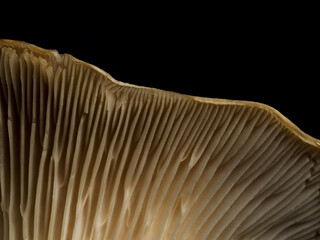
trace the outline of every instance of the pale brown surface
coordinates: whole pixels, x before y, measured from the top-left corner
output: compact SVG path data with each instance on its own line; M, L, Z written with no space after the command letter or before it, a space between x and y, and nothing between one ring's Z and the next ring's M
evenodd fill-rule
M320 157L319 141L304 133L273 108L259 103L195 97L122 83L113 79L110 75L91 65L53 50L48 51L23 42L0 40L0 186L1 190L0 239L60 239L73 239L160 240L249 239L318 239L320 227Z

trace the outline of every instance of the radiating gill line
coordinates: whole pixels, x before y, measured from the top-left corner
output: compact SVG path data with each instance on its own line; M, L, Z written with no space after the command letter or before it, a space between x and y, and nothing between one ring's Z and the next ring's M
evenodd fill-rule
M90 105L88 106L91 106L91 108L95 109L96 104L100 101L99 96L99 91L101 87L102 76L99 77L94 74L93 74L91 82L95 83L94 84L90 103L88 102L85 103ZM88 125L85 138L85 146L88 146L89 142L88 143L92 129L95 119L94 120L95 115L94 114L90 114L90 112L89 111L88 118Z
M101 164L102 164L102 160L103 152L105 148L107 140L108 128L104 126L103 133L101 136L97 137L97 133L99 132L99 129L96 130L95 135L96 135L95 140L96 147L92 145L94 144L90 144L90 145L87 152L87 156L86 156L82 176L81 180L79 193L79 197L83 203L88 196L88 191L92 188L94 183L95 183L97 173ZM101 108L102 108L100 117L99 118L99 124L97 125L97 129L101 125L106 126L107 118L107 117L104 113L106 110L106 106L108 105L101 103L100 104ZM91 168L90 166L90 162L92 165L92 155L88 156L88 152L96 152L96 156L97 162L96 160ZM89 171L89 169L90 168L93 170ZM105 99L104 98L104 103L105 103Z
M182 213L181 219L177 224L176 228L171 236L173 237L177 235L178 231L184 220L187 215L186 212L188 211L185 203L187 199L190 194L194 189L195 185L198 180L205 165L205 160L201 161L197 168L189 169L184 183L184 187L180 191L179 195L181 199L179 204L181 209L181 215ZM177 158L177 159L181 159L179 164L184 164L188 157L185 151L192 149L194 144L197 143L193 140L189 140L184 146L186 150L181 150ZM192 121L190 126L193 126L186 129L193 129L188 132L188 139L197 139L193 136L196 134L197 130L201 132L202 130L207 124L200 124L201 128L195 127L195 122L199 122L199 118L203 120L198 113L197 116L197 121ZM209 117L206 119L211 119L211 120L215 119L218 109L217 107L207 109L208 105L204 105L206 109L202 110L201 108L201 113L206 112ZM214 121L212 121L209 126L209 132L215 129L214 125ZM198 171L193 171L196 169ZM189 156L192 153L190 152Z
M303 187L303 185L301 185L300 189L295 189L296 193L291 194L289 202L288 199L285 199L280 203L280 207L281 208L277 207L279 213L281 214L279 219L274 215L268 218L265 219L268 220L264 223L259 225L258 224L259 228L247 232L246 235L250 234L250 235L259 237L266 233L273 231L272 229L276 226L281 226L280 223L284 221L282 219L284 219L283 216L288 216L290 215L292 210L296 209L297 204L294 200L294 197L299 198L299 194L303 194L301 193L304 192ZM311 196L312 192L310 190L308 194L307 192L307 196ZM286 209L288 209L291 211L286 211ZM292 218L291 216L290 219Z
M230 206L228 210L222 216L222 218L217 220L214 216L221 216L221 215L213 213L211 215L208 222L213 222L209 220L213 219L217 221L213 228L209 230L211 233L210 237L219 238L220 234L226 225L232 220L232 216L236 216L245 206L244 202L248 201L249 196L249 201L254 199L259 190L258 191L257 186L263 185L262 189L264 189L267 183L275 177L280 170L282 165L284 165L284 161L278 161L278 163L274 164L273 168L269 170L264 172L263 174L258 176L254 181L254 183L247 185L245 189L236 197L231 197L231 201L232 202L228 201L228 197L223 201L229 202ZM269 193L272 193L272 189L269 189ZM237 207L241 205L243 207ZM205 234L205 231L201 232ZM240 202L240 204L236 203Z
M168 168L167 174L170 174L168 178L164 177L168 183L168 187L167 194L166 198L170 198L170 201L164 199L162 205L168 202L172 202L171 207L170 206L166 206L166 211L162 211L160 214L165 215L161 217L164 219L162 222L164 228L167 221L168 224L168 218L172 207L174 207L174 204L179 194L182 187L182 185L184 181L187 176L187 174L181 177L179 177L183 179L177 180L176 180L177 185L176 186L172 186L172 185L175 181L172 179L174 179L182 175L177 175L177 170L181 163L176 157L179 152L177 153L175 149L178 149L177 145L180 143L182 137L182 133L184 133L185 129L186 128L182 129L183 124L178 123L178 126L180 134L175 134L176 138L174 142L176 142L176 145L172 146L172 150L174 150L171 157L167 160L170 161L172 166ZM183 120L185 120L184 116L191 102L188 102L183 104L187 104L184 108L185 110L180 114L179 118ZM168 189L173 189L171 188L175 189L174 194L170 194L170 190ZM159 240L162 236L161 233L160 235L159 233ZM155 220L155 222L160 222L157 220Z
M155 137L155 133L159 123L161 115L162 111L164 107L164 103L161 98L157 97L157 102L153 109L153 114L154 124L152 124L151 130L146 139L147 145L143 154L142 158L146 161L147 175L145 182L148 187L150 188L149 186L151 179L155 166L155 164L152 164L152 159L148 158L150 151L151 147ZM131 209L133 204L132 194L136 191L136 185L138 182L139 178L132 179L133 175L133 169L129 165L128 170L126 175L124 184L125 192L125 199L127 199L127 205L125 210L128 212L125 223L121 223L125 226L129 227L134 220L130 221L130 219L135 219L131 217L132 213ZM140 234L140 237L136 237L139 239L143 233L145 228L146 222L146 212L148 211L146 206L149 204L147 200L145 200L145 204L144 209L145 214L142 214L138 217L143 219L142 227L139 229L132 227L127 230L125 234L123 231L123 239L132 239L133 237L134 231L140 231L136 235ZM145 194L139 197L144 199L146 194L148 194L148 189L146 189ZM158 112L157 110L158 108L162 109ZM130 143L131 139L130 137L129 141ZM134 212L137 210L135 208ZM138 221L139 219L135 220ZM131 132L134 133L134 131Z
M43 143L45 136L45 124L46 118L45 120L46 115L47 95L47 89L45 81L47 81L47 78L45 68L47 67L48 63L43 59L39 59L40 66L39 73L39 101L38 105L39 109L38 117L39 127L39 134L40 138L42 148L43 147ZM24 92L24 90L21 91Z
M21 91L20 93L21 86L19 77L20 73L20 69L18 65L17 67L19 60L19 58L15 51L14 51L10 54L9 59L10 72L11 80L12 82L8 84L12 84L13 94L14 92L15 103L16 107L15 108L17 112L19 120L21 116Z
M163 132L162 131L162 136L166 138L168 137L171 129L173 125L173 119L175 115L176 114L172 114L170 119L170 114L168 113L174 113L176 109L174 107L172 99L170 98L169 104L169 108L165 114L165 118L167 119L166 123L162 121L161 122L160 128ZM164 149L165 145L165 141L160 141L158 145L159 146L158 151L153 155L156 156L151 159L153 166L153 170L154 168L156 169L154 174L157 174L158 176L159 177L155 179L162 179L161 175L159 176L157 172L157 163L158 165L161 158L161 154ZM135 179L137 179L137 184L139 179L138 175L141 171L143 169L139 168L141 169L137 171L135 171ZM153 191L157 191L155 190L158 189L159 180L152 187L150 186ZM147 204L147 208L148 210L151 206ZM150 194L152 195L150 196L154 196L155 192ZM164 127L164 124L166 124L167 128ZM147 223L147 224L151 224L148 222L149 220L148 218ZM145 216L148 216L147 212ZM133 154L138 153L137 151ZM133 155L135 157L134 158L138 157Z
M94 123L89 142L89 146L87 148L85 152L83 152L84 156L83 163L78 162L78 176L76 176L76 180L77 184L75 188L78 190L74 193L75 205L76 212L75 213L75 219L73 235L80 237L78 234L80 233L79 229L77 229L80 225L83 220L83 219L78 215L82 213L84 202L82 201L81 194L83 193L85 180L87 180L87 177L89 170L91 159L92 159L94 154L95 146L100 139L96 140L97 131L100 118L101 118L102 112L103 107L101 103L97 103L98 107L97 112L95 116L96 121ZM77 162L80 158L79 155L75 157L73 161ZM90 176L93 177L95 176ZM76 238L78 237L73 237Z
M196 221L197 224L198 225L193 227L199 230L194 230L194 234L195 236L196 232L200 230L205 221L211 222L211 223L214 227L214 224L218 223L219 217L220 216L222 216L222 214L220 214L217 212L216 212L220 205L220 203L217 204L218 205L214 204L213 207L211 202L211 205L209 204L206 205L207 210L204 209L202 212L201 219L199 214L198 221ZM253 175L250 176L251 179L253 179L258 176L259 172L260 171L256 171ZM214 215L218 217L214 217L212 221L207 220L210 216L213 217ZM216 198L211 198L213 199L209 202L216 201ZM222 173L226 171L229 172L226 170L221 170L220 173ZM224 200L225 201L223 203L225 207L226 200ZM218 189L221 189L221 186L218 186ZM215 177L215 181L217 181L216 176ZM239 194L240 193L240 189L238 189ZM279 160L276 162L280 163ZM220 202L221 202L222 198L221 198ZM190 230L192 229L194 228L190 228ZM247 184L250 183L249 181ZM251 148L253 147L252 145Z
M208 161L210 158L211 152L210 154L205 154L208 156L203 158L205 159L202 159L203 163L204 162ZM193 202L191 202L191 205L193 205L195 201L193 199ZM211 134L209 130L210 135L209 136L213 135ZM212 128L210 129L214 129L216 128ZM208 160L204 160L207 158ZM204 166L207 164L203 164ZM211 149L213 149L212 146ZM203 170L203 167L202 168Z
M50 225L48 231L48 240L53 240L60 236L61 228L62 220L61 222L61 217L64 213L60 211L61 204L62 206L64 199L64 194L61 194L61 186L58 180L58 159L52 158L49 160L53 161L54 169L53 178L54 180L52 188L52 203L50 213L50 221L49 219ZM54 104L54 74L52 66L46 69L48 77L48 87L47 106L47 110L46 119L48 126L54 126L53 121L52 123L53 117L53 112L52 112Z
M55 161L57 165L57 169L59 169L58 179L56 179L61 187L68 183L67 182L67 177L69 173L70 166L67 164L67 160L64 159L66 152L65 148L68 147L63 144L66 140L66 136L67 134L63 132L64 127L68 122L68 114L65 113L65 105L64 101L66 97L66 70L62 69L59 82L61 83L60 90L60 95L58 101L57 113L56 114L57 118L55 124L55 131L47 134L51 136L52 142L51 144L53 149L52 152L52 156ZM46 127L46 132L51 128Z
M128 171L125 178L124 182L125 192L125 196L129 198L130 196L131 198L132 193L135 188L138 178L134 178L134 175L139 161L135 161L137 155L140 154L140 149L136 147L137 145L133 139L134 139L135 129L136 131L136 126L140 117L140 113L142 110L142 105L141 103L138 107L136 102L140 102L140 99L136 99L134 103L131 104L133 104L132 108L131 123L131 127L129 135L130 136L128 140L129 144L131 145L135 152L131 155L128 168Z
M153 183L156 172L157 163L160 158L160 153L164 146L164 142L157 142L162 134L165 134L165 125L164 123L168 121L163 119L168 119L169 113L172 109L172 101L167 102L165 98L159 97L160 104L160 110L155 112L156 119L156 125L154 126L154 130L152 136L152 143L158 145L157 151L154 152L152 149L152 145L150 145L148 159L149 165L147 178L150 183L149 190L144 197L146 202L144 207L145 211L143 215L140 218L142 222L143 227L139 230L137 227L129 229L126 239L130 239L131 236L136 235L138 239L142 238L149 220L150 209L153 197L157 188L158 187L150 187ZM133 191L136 187L139 179L140 182L142 178L136 177L135 178L134 182L130 184L132 190L130 191L134 194L138 191ZM164 108L168 103L170 107L168 112L163 113ZM133 197L135 196L131 196L131 205L134 204ZM128 221L130 221L131 215L130 213L128 216ZM136 172L135 176L138 176ZM138 219L134 221L138 221ZM152 179L149 178L152 177Z
M119 117L119 121L113 134L109 149L108 148L107 162L105 166L104 172L103 175L107 175L106 177L104 176L102 181L107 183L105 189L100 190L102 191L102 195L100 197L98 208L99 210L97 211L105 212L109 211L111 206L110 205L113 205L115 200L112 200L112 194L109 193L111 192L112 193L113 189L114 186L109 184L114 183L116 175L116 173L112 174L111 173L110 168L114 170L117 163L117 159L113 159L116 157L114 154L115 147L119 140L122 141L119 133L122 128L122 127L125 122L124 112L122 110L122 112ZM96 225L99 226L99 227L109 221L110 215L104 217L100 216L97 216L97 221L99 218L99 224ZM108 120L112 127L112 123L113 119ZM107 203L110 203L108 208ZM106 233L108 232L106 229ZM110 202L113 201L113 203Z
M7 93L5 89L6 88L4 68L4 54L5 50L2 48L2 53L0 57L0 78L1 82L0 89L1 94L0 95L0 161L0 182L1 208L0 212L2 213L1 217L0 224L4 224L0 227L0 231L3 235L2 234L3 238L8 239L9 235L9 218L8 214L9 202L8 196L10 196L8 185L6 181L10 178L10 172L8 168L8 162L3 160L8 158L8 138L7 115L8 115L7 108Z
M108 185L107 189L108 193L106 195L107 197L104 204L109 204L109 206L105 206L108 213L109 211L109 215L105 216L102 221L106 223L110 223L112 218L117 218L118 211L117 204L122 204L123 198L122 192L119 188L120 180L119 173L121 176L124 164L123 160L119 156L119 152L121 155L123 150L124 144L124 136L119 134L125 126L126 122L126 112L121 108L119 119L119 124L115 133L114 138L113 144L111 148L111 163L108 180ZM110 231L111 224L107 224L106 231L108 238L114 238L114 231L113 227ZM119 190L120 194L118 196Z
M86 166L85 163L89 160L84 160L86 154L88 154L87 157L91 155L93 150L94 139L96 136L97 127L101 114L102 109L102 105L98 103L91 106L88 113L83 113L81 118L80 123L74 123L74 127L77 134L75 145L75 150L72 162L71 177L74 181L69 182L68 187L76 196L81 193L79 193L79 186L81 186L81 178L85 176L80 176L81 171L77 174L75 171L76 168L81 169ZM89 147L84 143L85 139L83 138L85 135L85 128L92 126L87 126L88 115L92 114L95 116L97 121L93 122L92 131L90 135ZM81 201L81 199L76 200L75 197L71 198L70 196L67 196L67 203L71 204L73 202L72 207L75 211L77 216L80 206L78 201ZM65 223L63 226L63 236L67 238L67 229L70 227L66 224L70 221L65 220L70 214L68 214L71 208L65 208L65 212L64 216ZM72 224L76 229L77 225L77 221L81 220L78 216ZM80 91L74 95L78 100L80 93ZM78 109L78 105L74 106L73 105L73 109ZM72 117L76 115L75 110Z
M192 148L191 142L195 139L194 137L196 132L195 129L197 127L195 123L199 121L200 121L199 116L202 111L202 109L207 107L207 106L203 104L199 105L199 106L196 104L190 101L190 107L187 111L186 116L185 114L183 125L184 133L180 142L176 150L177 154L178 152L179 154L177 157L178 161L182 162L186 160L187 156L186 152ZM199 108L197 111L197 105Z
M20 200L19 191L19 186L18 184L20 180L17 176L18 168L19 166L14 163L18 162L18 157L19 151L15 151L14 146L18 145L16 137L17 136L16 131L13 126L14 122L8 119L8 131L9 141L10 163L10 181L9 179L10 187L10 191L9 214L9 237L13 239L22 237L22 233L20 213L18 205L18 201ZM9 95L8 99L9 105L12 100L10 94Z
M251 220L251 223L255 222L262 217L263 217L262 213L268 212L270 212L266 210L269 209L270 211L276 207L275 205L277 205L278 207L277 201L267 201L268 198L273 198L271 197L267 197L264 204L259 206L258 208L253 210L253 213L249 214L246 214L246 216L252 216L251 218L247 217L247 219L243 219L243 223L247 221L246 220L254 219L256 220ZM300 168L294 166L296 165L293 165L290 171L294 172L294 175ZM306 165L307 167L309 166L308 162L307 165L305 162L301 161L301 166L305 167ZM291 177L290 179L289 177L287 181L291 181ZM280 190L282 186L280 186L278 191ZM260 211L259 212L259 207L262 210ZM244 227L240 228L243 229L244 229ZM235 226L234 223L233 226ZM281 184L284 185L286 184ZM276 192L275 194L277 194Z
M118 197L120 195L121 199L116 200L115 196L112 196L111 203L116 204L113 206L117 206L121 209L120 213L113 213L116 215L111 217L118 219L113 223L113 229L110 231L118 230L113 233L113 235L116 239L120 229L119 224L124 221L124 215L126 210L123 206L126 206L125 190L124 185L124 180L122 180L126 175L127 171L128 159L130 159L129 155L130 145L133 135L133 131L129 131L131 125L130 121L132 116L130 104L126 103L125 105L122 105L123 117L123 125L121 128L121 130L127 133L122 135L117 145L118 149L116 153L114 153L117 159L115 164L118 164L117 170L117 174L115 175L114 184L112 192L116 192ZM122 207L119 207L120 204Z
M291 237L295 237L299 239L298 237L302 237L301 235L306 234L304 233L308 233L311 231L304 225L309 225L309 227L311 227L316 223L320 224L319 218L320 214L320 208L318 203L317 208L311 208L311 211L307 211L303 214L297 217L291 219L286 223L284 225L283 229L278 229L278 230L275 235L273 232L274 239L285 239ZM314 215L311 218L310 215Z
M211 116L210 118L206 118L207 120L210 119L211 123L210 130L209 132L214 136L213 138L218 136L219 134L219 130L217 135L216 130L219 125L223 115L228 113L229 112L225 113L225 107L213 107L214 111L210 114L208 116L212 115ZM191 171L194 173L193 176L188 179L195 179L191 184L192 184L191 191L191 192L198 191L198 187L202 188L201 183L200 186L196 187L196 182L198 185L198 181L196 179L200 179L200 176L203 176L202 173L204 169L207 164L205 161L201 161L199 166ZM209 144L211 145L212 153L216 148L217 147L210 144L215 143L217 144L217 142L213 141ZM186 203L192 200L187 198L185 201ZM179 236L179 232L181 232L183 228L181 228L181 230L177 233L178 235L176 236ZM209 108L210 112L213 108ZM221 129L220 127L220 131L221 133ZM202 131L197 130L200 132ZM189 204L192 205L193 203ZM187 226L186 224L183 225Z
M171 171L169 170L173 170L173 173L175 172L176 167L173 167L173 169L168 168L172 158L174 154L174 151L173 151L180 140L181 136L176 134L180 126L184 116L183 112L185 112L184 108L185 104L190 104L187 102L178 102L174 116L175 117L176 121L172 123L172 127L170 127L170 132L168 136L169 143L165 145L163 158L165 159L164 165L162 166L163 172L162 170L159 174L158 172L158 176L161 180L163 175ZM153 208L152 214L156 217L158 214L158 210L161 205L163 200L165 196L165 194L162 195L164 196L159 196L158 199L158 203L156 208ZM166 181L170 183L172 179L174 174L173 174L168 174L170 175L166 178ZM166 185L161 191L166 194L170 185ZM160 189L164 187L160 183L159 187ZM175 161L175 165L179 164L179 161ZM148 223L152 225L152 221ZM178 137L179 139L175 139L175 137ZM180 113L179 111L180 108Z
M189 138L194 140L189 140L187 144L185 145L186 149L186 151L190 149L193 149L193 146L196 145L195 136L196 132L203 132L204 126L209 126L208 130L208 134L212 135L216 128L218 123L217 122L219 121L212 121L215 119L218 112L218 108L216 107L214 108L208 108L210 109L205 108L202 112L207 112L209 117L206 119L211 121L209 122L211 123L204 122L200 123L200 128L198 127L194 127L194 125L198 125L193 122L192 123L192 130L191 134ZM197 168L195 168L189 169L188 177L186 180L186 186L189 186L187 191L189 196L194 189L195 185L197 182L206 164L206 160L202 161L201 161ZM188 154L182 152L184 161L191 157L191 152ZM214 151L214 146L213 148L211 144L207 144L210 146L211 151ZM188 199L186 198L183 202L187 203ZM210 158L211 153L211 152L207 154ZM200 117L199 115L199 118L204 119ZM195 122L198 122L198 118L197 121Z
M19 156L20 152L19 150L15 150L15 146L19 146L19 139L17 139L20 134L19 128L15 128L16 125L20 125L19 121L19 117L20 111L17 107L21 104L16 102L20 99L16 96L15 89L15 85L14 81L17 81L16 76L12 75L14 66L13 65L17 58L14 51L11 51L8 55L9 62L6 62L5 67L5 71L8 71L9 81L7 82L8 90L8 113L7 124L9 144L10 173L10 181L9 179L10 188L9 217L9 237L14 238L18 238L22 237L22 231L21 227L22 223L20 214L19 207L18 208L20 197L19 184L20 180L19 175L17 178L17 173L20 165L14 163L19 162Z
M47 209L45 205L47 196L50 191L50 183L47 179L49 175L45 173L49 172L50 161L50 157L52 154L52 141L50 137L50 132L52 133L51 127L52 127L51 121L48 119L41 119L41 108L44 106L40 106L39 111L36 117L39 129L38 135L40 139L42 150L40 155L39 170L37 181L35 188L36 198L35 197L34 223L33 234L36 239L40 239L46 237L47 229L45 223L48 223L47 219L48 219ZM47 77L46 76L45 69L47 64L44 60L41 62L39 62L39 66L38 71L39 76L38 89L34 93L34 95L38 95L38 98L41 98L41 86ZM50 112L45 113L50 115ZM40 130L44 128L46 130Z
M5 224L3 216L4 216L4 211L3 213L1 206L0 208L0 236L4 237L5 235ZM2 199L1 190L0 193L0 204L2 203ZM1 151L1 138L0 140L0 153ZM0 137L2 133L1 132L1 126L0 129ZM1 184L0 187L1 189Z
M62 81L62 76L63 69L60 67L59 66L55 72L54 80L53 92L54 90L53 99L54 97L53 103L54 101L53 108L53 119L54 123L56 123L58 119L59 107L59 101L61 97L61 94L63 94L61 90L62 84L61 79Z
M26 146L30 146L29 138L30 134L30 124L28 123L26 99L26 85L27 65L26 61L21 54L19 63L20 65L21 92L22 97L21 98L21 109L20 132L20 152L21 150L20 159L20 175L21 173L20 181L21 179L20 188L20 209L22 217L24 217L26 209L28 186L28 168L29 162L28 164L29 148Z
M296 156L294 156L287 162L286 166L281 169L280 168L279 174L265 187L268 188L274 188L274 189L273 195L282 194L280 193L286 189L284 188L288 188L297 181L294 179L297 178L302 174L307 173L308 175L305 180L309 178L311 175L310 170L312 166L312 164L309 160L308 158L304 158L305 151L300 148L300 151L297 151ZM298 168L301 171L297 172ZM305 169L307 171L302 171Z
M207 186L206 184L204 187L198 186L200 187L201 191L196 194L196 196L200 196L200 194L203 190L201 189L204 189L205 186ZM188 225L192 224L192 222L194 222L196 218L192 218L194 219L190 224L190 221ZM243 116L241 115L245 113L243 111L242 114L239 114L239 117ZM191 203L193 207L194 202L195 203L194 199L192 203ZM249 116L248 114L250 114L250 110L249 113L247 113L247 116ZM239 125L240 127L241 129L241 124ZM221 128L222 130L225 128ZM228 122L227 126L229 124ZM230 136L229 134L228 138ZM227 141L227 140L228 139L224 140ZM196 215L198 214L196 213L195 213ZM195 188L198 189L199 189L199 188ZM196 200L199 198L195 199ZM211 176L210 178L212 178ZM201 213L201 210L200 211Z
M281 222L276 225L274 225L270 230L272 231L263 231L265 232L258 237L262 237L264 239L278 239L279 233L281 236L281 231L283 235L282 235L284 239L290 239L290 232L294 232L302 228L305 228L305 225L301 222L297 225L296 226L296 222L292 222L292 225L284 226L288 224L282 223ZM280 229L282 227L285 229ZM307 230L308 232L308 229L304 229Z
M242 174L237 184L240 184L248 179L257 171L262 167L265 161L270 161L272 156L277 156L277 152L273 155L276 150L282 142L285 136L282 134L280 134L282 128L278 128L274 125L270 125L273 127L269 128L271 126L269 125L267 130L265 130L265 134L258 139L255 145L260 147L258 149L252 148L253 151L251 151L247 155L246 159L243 164L248 164L248 162L252 162L249 168L244 172ZM279 150L278 153L280 152Z
M96 195L100 196L98 194L94 194L92 193L97 193L99 191L95 191L101 184L101 180L102 178L100 173L99 175L99 171L101 171L104 167L105 162L103 161L105 154L105 150L108 143L108 135L109 131L108 124L108 119L107 115L103 115L102 119L105 119L102 123L104 127L103 134L101 137L101 140L100 145L97 152L97 161L93 167L92 174L93 177L89 180L90 182L86 184L84 191L85 196L81 196L81 200L85 201L89 198L91 199L90 204L91 204L90 211L88 214L90 216L86 220L87 227L85 236L90 236L92 235L94 231L93 230L95 226L93 221L95 217L96 213L98 198ZM106 102L105 102L103 111L107 111L107 106ZM107 101L106 97L104 101ZM92 240L92 237L88 238Z
M136 226L135 223L139 221L142 216L135 214L134 213L139 212L143 212L143 204L145 197L147 193L147 189L149 185L151 180L150 169L149 170L150 163L150 159L148 159L148 155L154 136L155 128L156 126L152 123L151 119L157 118L155 109L157 106L157 101L153 101L153 102L150 106L148 118L147 122L144 125L144 130L140 138L139 142L137 142L137 145L142 145L141 153L139 157L139 161L138 170L142 172L143 170L147 173L144 179L143 178L144 186L140 187L136 190L135 189L139 181L143 180L139 177L135 177L134 181L129 185L130 189L124 189L125 196L132 198L132 193L139 190L140 194L134 209L133 217L132 218L130 213L127 217L127 222L131 222L132 226ZM130 239L134 232L140 229L131 228L127 234L126 238ZM130 199L129 207L131 205L133 200ZM141 174L135 174L135 176L139 176ZM141 143L146 142L146 145Z
M69 125L69 112L66 112L66 102L67 82L66 77L67 79L67 74L65 69L62 69L62 74L60 75L61 79L61 89L59 101L59 105L58 109L56 127L55 131L52 135L53 141L53 157L60 165L64 161L60 161L67 147L67 144L65 144L67 137L67 128ZM61 184L66 181L63 180L67 178L64 176L60 183ZM46 123L48 120L46 115L46 117ZM67 169L62 172L67 172ZM48 97L44 98L48 100ZM47 128L47 123L46 125L46 130Z
M57 166L58 172L59 172L57 181L59 181L59 184L66 184L66 179L67 179L71 169L72 163L69 159L72 159L74 153L76 142L77 141L76 136L79 130L79 126L83 116L81 113L77 112L79 105L80 89L82 81L79 77L79 75L75 73L76 71L76 67L73 67L70 79L68 94L72 93L72 107L71 104L66 106L68 112L69 106L71 106L70 113L71 111L71 116L69 115L70 119L68 131L68 142L65 161L57 161L58 165ZM59 136L57 136L56 140L59 140ZM61 94L60 97L65 98ZM87 127L89 128L92 126L88 125ZM85 148L89 145L85 145L84 148ZM83 74L79 73L81 76ZM57 146L59 144L57 141ZM62 79L65 80L67 79ZM62 115L62 110L61 113Z
M221 238L229 239L243 220L247 216L255 210L261 206L264 206L264 208L269 209L273 208L274 206L282 200L289 197L289 195L296 191L297 185L296 183L298 183L306 177L309 168L308 164L303 164L301 167L301 174L299 174L298 178L295 182L295 184L292 184L280 193L276 195L272 192L274 188L281 188L284 183L279 186L274 186L268 187L269 189L268 193L265 191L257 196L243 208L233 220L229 223L228 227L223 230ZM259 219L259 215L252 217L257 220ZM264 201L269 198L274 201Z
M193 114L195 110L195 104L192 104L192 109L185 118L187 120L184 128L185 134L184 132L185 139L180 140L180 145L177 149L177 154L176 158L180 165L185 163L187 156L185 156L185 151L192 148L190 142L194 139L194 135L197 131L190 131L195 129L195 123L199 121L198 117L199 117L200 112L206 112L208 111L199 110L197 114ZM187 180L191 178L189 171L185 178L184 185L181 189L179 193L179 198L185 195L187 195L189 191L192 191L196 181L195 180L188 183ZM171 234L171 238L175 238L178 229L181 225L183 221L183 216L181 216L181 220L177 222L173 227L173 215L169 220L167 220L165 228L170 228L173 230L170 230ZM176 199L174 207L178 210L178 209L182 203L181 202L183 200L178 200L180 203L177 203L177 199ZM202 104L200 106L208 108L208 105ZM183 208L181 209L181 214L185 216ZM213 108L212 107L207 115L212 115L211 111ZM169 238L170 234L169 232L164 238ZM215 111L212 118L210 119L214 118L217 111ZM191 115L195 119L192 121ZM201 125L204 127L206 124ZM216 110L218 108L214 108Z
M162 105L166 107L167 108L160 108L160 110L158 110L157 114L160 115L160 120L159 125L157 128L155 136L153 142L153 146L150 150L150 153L154 153L159 152L159 150L158 146L159 146L163 145L163 141L161 141L161 140L166 132L164 130L167 125L166 124L169 118L170 112L172 111L173 107L173 103L172 98L167 99L164 97L159 96L160 100L161 98Z
M6 48L2 48L1 50L0 63L0 73L1 89L2 89L1 94L3 97L3 103L8 104L7 88L6 78L6 74L4 66L5 66L5 57L7 54L7 50Z
M234 170L234 174L233 172L228 179L232 179L231 180L227 180L225 184L223 184L227 186L222 186L219 191L221 196L219 199L219 194L215 194L215 198L213 198L217 200L220 199L219 201L220 202L224 199L225 195L229 190L225 190L227 189L231 189L240 179L243 174L240 173L242 172L246 172L250 166L251 168L253 163L257 164L259 161L263 164L263 158L259 156L264 156L264 154L266 150L265 148L265 151L261 151L261 153L254 156L257 158L252 158L250 162L252 163L250 164L246 164L242 163ZM200 196L204 194L208 199L212 199L213 197L214 192L211 191L211 193L210 193L210 189L203 191L199 197L201 200L201 197L204 198L204 196ZM270 135L274 137L265 138L263 143L266 146L270 145L273 141L273 140L276 135ZM205 206L208 204L208 200L200 205ZM258 147L260 147L261 142L257 141L256 144L258 144ZM234 179L234 176L238 176L238 178ZM212 181L216 180L212 177ZM197 212L201 213L201 209ZM209 188L210 184L208 184ZM231 183L234 182L234 184ZM209 192L210 194L208 195Z
M81 92L79 98L78 111L79 113L83 112L88 113L87 109L85 109L85 98L87 97L88 91L88 84L89 86L91 81L92 82L90 75L92 75L92 71L89 70L91 69L85 68L82 66L80 67L82 74L81 72L81 76L79 78L80 81L82 77Z
M270 211L265 213L262 219L257 221L257 223L253 224L242 233L248 236L254 236L260 233L263 233L263 229L269 230L268 229L273 226L274 226L273 222L278 220L279 221L284 221L283 219L287 217L291 218L290 214L291 214L292 209L293 210L297 207L295 206L300 206L306 204L308 204L310 197L314 196L316 191L315 189L303 189L302 192L297 192L299 191L294 192L292 196L290 198L291 202L286 199L282 201Z
M108 182L109 177L108 172L110 172L111 160L112 162L113 158L111 150L113 150L112 146L114 145L115 139L114 135L114 131L118 131L117 129L113 130L112 127L113 117L113 113L114 109L110 103L113 99L112 95L106 95L107 99L107 112L108 110L106 128L108 129L107 142L105 157L105 164L102 170L102 177L101 182L98 193L99 193L97 197L98 201L96 205L97 206L97 210L93 220L93 226L95 226L95 230L101 229L101 225L102 227L105 223L105 219L104 221L101 213L106 212L106 205L104 205L106 200L107 195L106 192L109 191L109 180ZM94 231L92 233L93 238L97 237L98 232ZM105 230L104 233L100 233L103 235L108 233Z
M28 122L32 122L31 111L32 107L32 99L33 99L31 91L32 91L33 77L33 63L31 60L32 55L27 55L29 54L25 52L24 54L25 58L24 58L27 64L27 74L28 72L27 79L27 85L26 83L27 89L26 87L27 95L27 99L26 97L27 103L27 108L28 118Z

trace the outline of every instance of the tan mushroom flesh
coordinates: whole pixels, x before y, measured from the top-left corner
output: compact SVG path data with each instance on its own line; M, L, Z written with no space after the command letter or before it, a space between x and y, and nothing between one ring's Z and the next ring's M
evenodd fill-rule
M53 50L46 50L24 42L0 40L0 240L213 240L248 239L271 240L294 239L305 240L320 239L320 152L319 141L302 132L292 123L273 108L259 103L195 97L123 83L116 80L102 70L66 54L61 54Z

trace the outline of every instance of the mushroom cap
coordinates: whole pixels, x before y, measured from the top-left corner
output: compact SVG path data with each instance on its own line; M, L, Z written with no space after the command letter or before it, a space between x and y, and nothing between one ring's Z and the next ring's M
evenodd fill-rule
M67 54L60 54L54 50L46 50L25 42L0 39L0 240L37 239L59 240L64 239L164 240L261 239L320 239L320 141L306 134L275 109L264 104L253 102L196 97L124 83L116 80L99 68L79 60Z

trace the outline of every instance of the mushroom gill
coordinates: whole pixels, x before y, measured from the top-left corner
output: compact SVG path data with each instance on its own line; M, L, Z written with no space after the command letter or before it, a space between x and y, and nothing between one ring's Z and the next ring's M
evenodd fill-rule
M108 74L94 66L53 50L46 50L24 42L0 39L0 239L7 240L82 240L211 240L250 239L269 240L296 239L303 240L320 239L320 152L319 141L305 134L273 108L259 103L195 97L122 83L115 80Z

